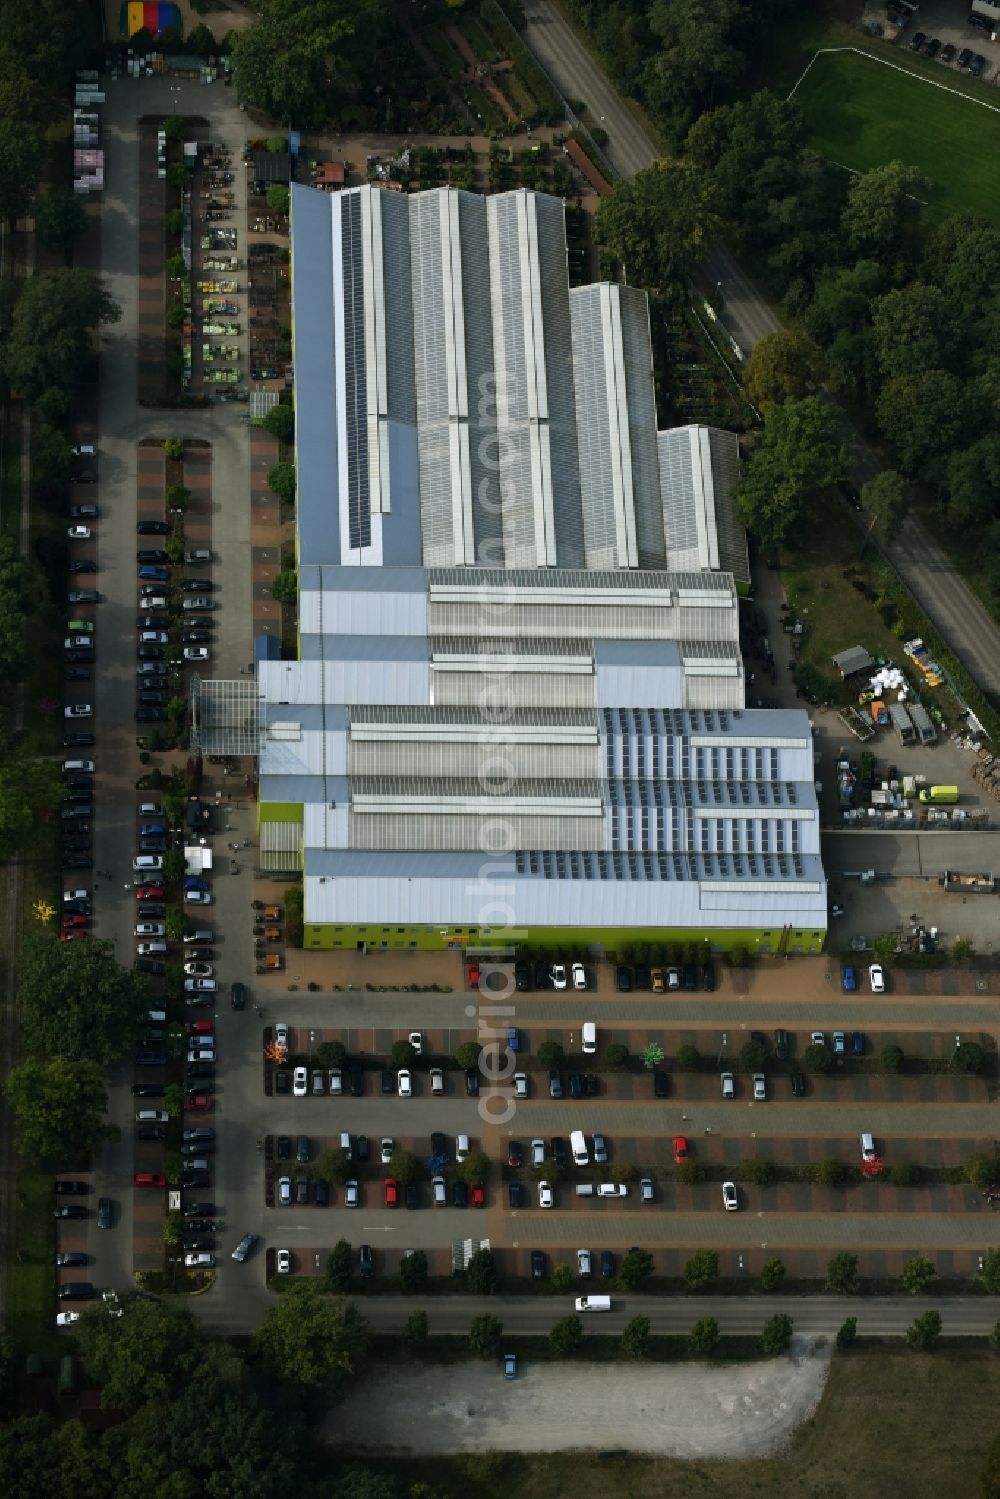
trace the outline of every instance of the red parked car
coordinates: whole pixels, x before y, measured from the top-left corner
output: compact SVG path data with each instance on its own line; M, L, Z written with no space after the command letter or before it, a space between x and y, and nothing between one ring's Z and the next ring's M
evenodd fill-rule
M471 1185L471 1199L473 1207L481 1208L485 1206L485 1191L483 1183L477 1182Z
M135 894L137 901L161 900L165 899L165 888L159 885L139 885L135 887Z
M478 962L470 962L467 966L467 981L469 989L478 988L481 976Z
M133 1174L133 1185L138 1188L164 1188L166 1184L166 1177L161 1173L141 1172Z
M91 924L91 918L83 914L69 913L64 913L61 919L62 929L69 929L73 928L77 929L89 927Z
M63 928L60 933L61 940L65 942L74 940L87 938L89 934L86 930L71 928Z
M200 1111L211 1111L213 1106L213 1100L211 1096L202 1094L196 1095L189 1095L184 1098L184 1105L185 1109Z
M399 1188L398 1181L393 1178L386 1178L384 1181L384 1198L386 1207L398 1207Z
M212 1034L214 1030L214 1024L213 1020L202 1019L187 1023L186 1029L189 1034Z

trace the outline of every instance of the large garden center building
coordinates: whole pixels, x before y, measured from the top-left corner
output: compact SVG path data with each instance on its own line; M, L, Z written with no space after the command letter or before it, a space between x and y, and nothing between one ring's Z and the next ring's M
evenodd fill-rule
M810 723L802 710L746 710L737 598L749 581L745 538L733 511L738 452L733 434L696 426L657 433L647 299L640 289L604 284L569 289L562 201L520 190L487 198L446 189L406 196L367 187L331 195L294 187L292 215L300 659L258 661L253 722L259 757L261 867L303 874L306 946L390 950L532 941L612 948L628 938L774 951L817 950L825 940L826 910ZM196 730L207 744L226 711L207 682L195 702Z

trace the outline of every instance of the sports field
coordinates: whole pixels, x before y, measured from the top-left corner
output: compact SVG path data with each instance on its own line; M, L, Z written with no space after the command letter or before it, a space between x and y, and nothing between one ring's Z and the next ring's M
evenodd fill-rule
M916 71L903 73L881 62L849 51L819 54L794 95L805 121L810 144L822 154L850 169L863 170L897 159L918 168L932 184L927 196L929 212L936 218L959 212L978 212L1000 223L1000 111L984 108L965 95L948 93L927 81ZM968 88L970 82L946 67L934 67L934 82ZM1000 107L1000 91L984 90L992 104Z

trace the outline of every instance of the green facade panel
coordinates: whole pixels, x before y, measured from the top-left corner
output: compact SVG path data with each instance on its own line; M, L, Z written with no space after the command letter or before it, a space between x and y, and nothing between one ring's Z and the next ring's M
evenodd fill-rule
M782 927L767 929L734 929L612 928L585 930L579 928L535 927L519 932L519 946L586 948L593 952L613 951L627 944L642 943L699 947L707 942L716 953L744 949L752 953L817 953L823 950L826 932ZM372 953L407 951L445 951L467 947L486 949L504 944L504 930L437 927L388 927L372 925L305 925L303 945L307 950L362 950Z

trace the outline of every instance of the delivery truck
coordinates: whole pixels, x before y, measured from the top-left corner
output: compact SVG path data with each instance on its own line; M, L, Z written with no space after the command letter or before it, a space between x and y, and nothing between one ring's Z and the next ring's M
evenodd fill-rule
M959 788L954 785L932 785L921 790L919 794L921 803L940 804L953 804L959 802Z

